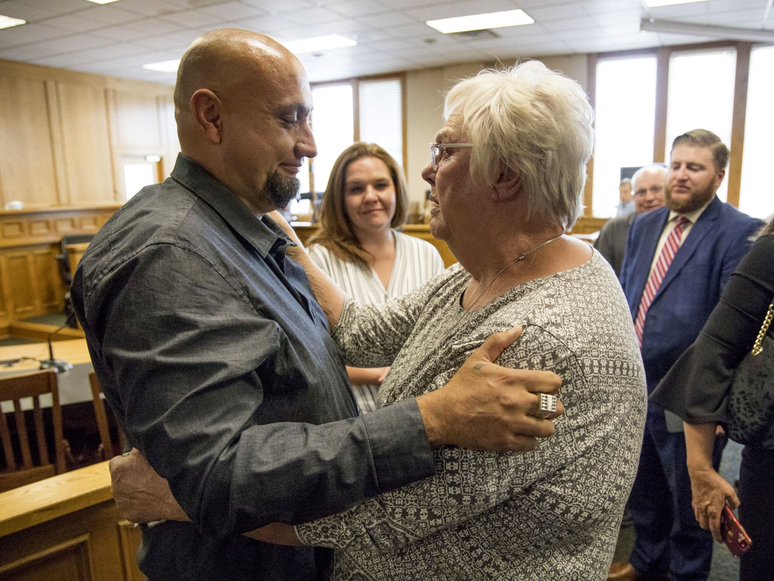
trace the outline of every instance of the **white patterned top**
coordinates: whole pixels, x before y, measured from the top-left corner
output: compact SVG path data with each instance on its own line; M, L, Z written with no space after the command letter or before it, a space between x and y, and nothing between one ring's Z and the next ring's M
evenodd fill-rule
M437 475L367 501L343 513L295 527L302 543L335 548L335 580L535 580L604 580L612 558L623 509L636 472L646 410L645 379L629 310L616 277L596 250L591 260L579 267L519 285L473 313L465 313L458 301L471 276L457 264L410 295L379 307L361 306L348 302L333 333L348 360L357 366L394 364L380 394L385 405L442 387L468 357L490 334L523 324L523 334L496 362L507 367L552 370L562 377L561 399L566 411L556 422L556 434L528 453L499 453L450 447L434 450Z
M362 304L382 304L393 298L402 296L412 291L439 274L444 270L444 263L438 251L432 244L417 238L393 231L396 249L395 260L389 283L386 290L373 267L365 267L357 263L340 259L322 244L312 244L308 250L310 257L325 273L329 275L348 296ZM378 395L379 385L351 385L353 394L362 413L368 413L378 407Z

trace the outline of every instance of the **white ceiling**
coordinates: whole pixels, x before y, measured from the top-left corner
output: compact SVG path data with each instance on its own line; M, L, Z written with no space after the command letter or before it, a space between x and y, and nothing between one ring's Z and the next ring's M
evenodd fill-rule
M265 33L281 41L286 41L336 33L356 39L359 46L300 56L313 82L476 61L512 60L517 57L612 51L718 40L693 36L639 31L641 18L649 18L760 30L774 30L774 10L766 10L771 0L717 0L647 10L641 0L124 0L101 6L82 0L0 0L0 14L27 20L29 24L0 31L0 58L101 74L173 84L176 75L145 70L140 65L179 58L190 43L203 32L222 27L237 27ZM498 39L472 40L438 33L424 24L425 20L470 14L508 10L521 8L537 21L534 25L497 29Z

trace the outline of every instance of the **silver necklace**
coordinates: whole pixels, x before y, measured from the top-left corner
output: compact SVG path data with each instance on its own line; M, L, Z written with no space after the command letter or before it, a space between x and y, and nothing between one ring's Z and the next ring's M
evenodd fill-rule
M565 234L561 234L556 237L547 240L520 255L515 259L509 263L495 275L495 276L488 284L466 311L464 316L473 311L474 308L480 300L499 277L502 274L513 265L524 260L529 255L533 253L552 242L562 237Z

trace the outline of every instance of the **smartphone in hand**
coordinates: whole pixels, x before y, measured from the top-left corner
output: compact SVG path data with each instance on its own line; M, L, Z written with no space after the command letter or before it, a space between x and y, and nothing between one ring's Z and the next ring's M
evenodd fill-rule
M734 556L738 557L745 553L752 546L752 541L733 513L729 505L726 503L722 511L720 521L720 528L722 537L731 552Z

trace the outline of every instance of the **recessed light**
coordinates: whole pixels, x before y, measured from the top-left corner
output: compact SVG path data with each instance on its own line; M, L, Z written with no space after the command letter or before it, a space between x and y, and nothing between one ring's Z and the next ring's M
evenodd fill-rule
M507 27L533 24L535 21L522 10L512 10L456 17L426 21L425 24L445 34L476 30Z
M0 15L0 29L9 28L26 24L28 22L25 20L11 17L3 15Z
M709 0L645 0L645 4L649 7L653 8L656 7L661 7L675 5L694 3L701 2L705 2Z
M102 5L119 1L120 0L86 0L93 3Z
M181 59L176 59L172 60L164 61L142 65L142 68L155 71L167 73L172 73L176 72L179 66Z
M300 54L325 50L356 46L357 42L351 39L335 34L285 42L281 42L286 48L295 54Z

